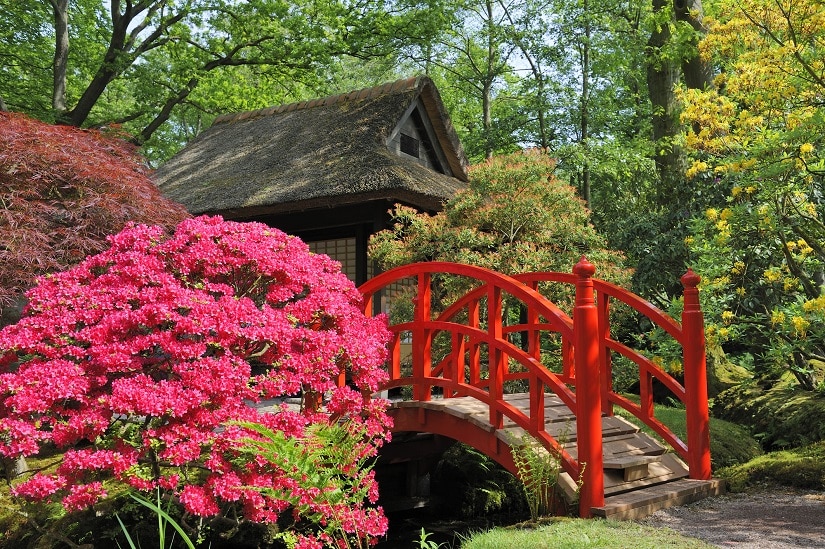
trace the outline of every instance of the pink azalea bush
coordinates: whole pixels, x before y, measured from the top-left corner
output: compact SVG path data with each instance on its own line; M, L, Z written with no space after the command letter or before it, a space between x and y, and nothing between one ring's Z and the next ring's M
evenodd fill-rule
M0 454L10 458L37 454L46 444L66 451L55 472L33 474L13 487L14 495L36 501L61 501L68 510L86 508L107 495L107 485L120 481L142 491L161 489L175 496L187 513L204 517L226 514L228 507L254 522L273 522L286 513L296 514L328 488L294 476L294 466L248 451L250 441L263 441L268 431L307 449L318 446L317 424L344 429L357 444L351 449L358 463L373 455L389 434L385 401L365 398L387 378L382 366L389 336L385 319L364 316L358 291L331 258L310 253L304 242L261 224L227 222L216 216L184 220L170 237L159 227L132 225L110 239L110 248L65 272L45 277L27 295L30 303L21 321L0 331ZM377 495L373 475L344 469L332 477L349 476L366 497L346 503L346 530L371 537L384 534L387 524L380 510L368 509L365 501L375 501ZM305 507L325 520L344 511L325 504ZM327 534L298 536L302 546L316 546ZM283 397L302 395L301 406L288 407ZM277 403L265 409L264 400Z

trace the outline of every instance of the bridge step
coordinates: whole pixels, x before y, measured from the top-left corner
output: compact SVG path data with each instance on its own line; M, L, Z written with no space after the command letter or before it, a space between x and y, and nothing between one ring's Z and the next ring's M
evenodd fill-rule
M723 494L725 490L724 481L716 479L706 481L687 479L679 480L607 497L604 506L591 509L593 515L609 519L626 520L641 518L649 515L661 509L686 504L706 498Z

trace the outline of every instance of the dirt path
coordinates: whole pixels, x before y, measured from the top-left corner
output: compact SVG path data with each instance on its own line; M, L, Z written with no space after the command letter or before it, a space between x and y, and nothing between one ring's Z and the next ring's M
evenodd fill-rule
M825 493L781 488L774 488L740 494L730 494L705 500L689 505L660 511L637 522L650 526L670 528L685 535L703 540L718 547L765 549L825 548Z

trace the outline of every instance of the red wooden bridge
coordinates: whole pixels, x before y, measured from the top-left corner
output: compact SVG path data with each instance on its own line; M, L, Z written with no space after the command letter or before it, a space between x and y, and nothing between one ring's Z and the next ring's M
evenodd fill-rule
M391 378L383 389L410 386L413 399L393 403L394 430L438 434L470 445L516 473L510 448L531 438L559 457L564 471L558 485L573 498L578 490L579 516L631 517L721 492L721 483L711 479L703 317L698 300L699 277L690 271L683 276L684 308L680 324L639 297L613 284L593 278L595 267L584 258L568 273L545 272L510 276L473 266L439 262L413 264L389 270L360 286L367 314L373 314L378 296L388 296L400 283L416 289L411 320L391 324L393 338L388 369ZM683 350L684 384L677 381L648 357L611 337L611 313L619 301L663 329ZM681 440L655 417L653 402L653 379L662 383L685 407L688 440ZM618 354L638 365L640 396L639 403L613 391L612 362ZM463 277L471 291L436 311L432 308L434 286L446 276ZM651 437L644 435L631 423L613 414L616 407L626 410L649 427L672 448L668 451ZM550 287L565 292L575 297L570 315L540 293ZM555 372L542 362L556 362ZM557 350L548 361L548 348Z

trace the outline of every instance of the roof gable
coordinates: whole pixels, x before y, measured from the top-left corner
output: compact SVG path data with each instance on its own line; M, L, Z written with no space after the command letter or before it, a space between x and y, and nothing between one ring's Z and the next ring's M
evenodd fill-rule
M443 201L454 195L467 179L467 161L436 88L428 77L417 77L330 97L218 117L213 125L157 170L154 180L166 196L182 203L193 213L264 209L271 211L284 211L381 198L403 201L427 209L437 209ZM418 157L411 155L411 138L418 141ZM402 139L407 153L401 152Z

